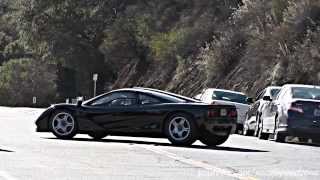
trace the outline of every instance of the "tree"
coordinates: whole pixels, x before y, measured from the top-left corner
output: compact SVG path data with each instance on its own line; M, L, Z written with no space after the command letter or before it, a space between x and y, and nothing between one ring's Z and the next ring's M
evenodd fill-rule
M42 106L49 105L49 102L55 102L56 96L56 87L55 83L56 77L54 65L48 64L44 62L38 60L30 59L26 59L13 59L3 64L0 68L0 91L1 105L20 106L32 106L32 99L35 95L37 98L37 105Z
M35 0L30 2L29 0L20 0L16 5L20 7L19 18L19 28L22 35L22 40L37 54L41 56L49 56L52 60L60 62L63 66L74 69L76 82L75 95L78 91L87 96L92 95L91 80L93 73L100 73L97 89L99 94L103 91L105 83L109 76L109 70L104 61L104 55L100 52L99 47L103 41L104 33L104 29L114 21L118 12L123 9L126 1L122 0L110 0L106 1L94 0L59 0L55 1L45 0Z

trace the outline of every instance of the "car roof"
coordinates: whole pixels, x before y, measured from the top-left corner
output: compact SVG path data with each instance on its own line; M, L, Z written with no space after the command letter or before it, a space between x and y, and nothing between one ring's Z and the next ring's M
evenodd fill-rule
M320 88L320 86L315 85L311 85L299 84L287 84L282 87L287 88L300 87L313 88Z
M232 93L243 95L245 95L245 96L247 95L241 92L229 90L223 89L213 88L209 88L206 90L218 91L222 91Z
M271 89L281 89L283 87L279 86L269 86L266 88Z
M188 101L196 102L197 101L190 98L179 95L172 93L155 89L145 88L136 87L134 88L124 88L111 91L111 92L126 91L137 92L149 94L171 101L176 102L179 100L181 103L181 100Z
M140 87L134 87L134 89L138 89L140 90L142 89L149 92L152 91L150 92L155 92L164 94L178 98L188 101L195 102L201 102L199 101L189 97L184 96L170 92L157 89L150 88Z

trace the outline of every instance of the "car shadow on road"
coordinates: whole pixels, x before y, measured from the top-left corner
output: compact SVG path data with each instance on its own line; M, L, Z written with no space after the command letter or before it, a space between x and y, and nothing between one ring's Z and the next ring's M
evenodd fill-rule
M203 145L198 145L184 146L180 146L174 145L170 143L154 142L149 141L133 140L122 140L110 139L106 139L96 140L88 138L72 138L74 139L66 140L67 141L77 141L94 142L113 143L121 143L133 145L136 144L150 145L159 146L163 146L181 148L199 149L206 150L215 150L224 151L243 152L268 152L270 151L263 150L251 149L243 148L231 147L221 146L211 147ZM46 139L60 140L61 139L53 138L43 138Z
M0 148L0 152L15 152L13 151L2 149Z
M305 142L285 142L288 144L298 145L309 146L316 147L320 147L320 144L309 143Z

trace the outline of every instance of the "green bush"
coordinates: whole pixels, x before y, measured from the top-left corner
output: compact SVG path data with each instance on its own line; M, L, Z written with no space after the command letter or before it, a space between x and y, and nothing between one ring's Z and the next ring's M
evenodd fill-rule
M56 96L56 87L55 82L56 76L53 68L48 64L32 59L13 59L8 62L4 63L0 68L0 105L21 106L32 106L32 100L35 95L37 98L37 106L43 106L48 105L48 102L53 102Z

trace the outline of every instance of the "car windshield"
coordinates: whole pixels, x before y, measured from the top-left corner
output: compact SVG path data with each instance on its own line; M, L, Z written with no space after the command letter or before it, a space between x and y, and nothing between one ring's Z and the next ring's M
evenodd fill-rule
M320 87L293 87L292 90L292 97L294 98L303 99L307 99L320 100Z
M270 94L271 92L271 96L273 99L277 97L277 96L280 91L280 89L271 89Z
M229 92L223 91L214 91L213 94L213 99L216 100L221 100L233 102L245 104L250 104L247 101L247 96L246 96L242 94Z

